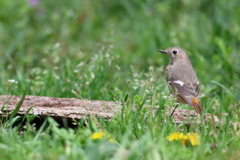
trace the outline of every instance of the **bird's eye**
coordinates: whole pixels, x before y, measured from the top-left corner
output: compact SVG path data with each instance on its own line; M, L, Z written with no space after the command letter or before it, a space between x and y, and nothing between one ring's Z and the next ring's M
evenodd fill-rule
M173 54L177 54L177 51L175 50L174 49Z

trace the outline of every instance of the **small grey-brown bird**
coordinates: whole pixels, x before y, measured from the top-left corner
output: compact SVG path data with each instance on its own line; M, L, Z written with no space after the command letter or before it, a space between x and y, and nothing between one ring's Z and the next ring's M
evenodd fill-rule
M190 60L186 52L186 51L181 48L177 47L171 47L164 50L159 50L159 52L166 53L169 58L169 63L165 70L165 77L168 84L168 86L173 95L175 95L178 103L185 103L189 105L194 108L197 113L201 115L203 111L200 99L198 96L200 92L199 87L199 82ZM178 105L178 104L177 104L170 116L171 118Z

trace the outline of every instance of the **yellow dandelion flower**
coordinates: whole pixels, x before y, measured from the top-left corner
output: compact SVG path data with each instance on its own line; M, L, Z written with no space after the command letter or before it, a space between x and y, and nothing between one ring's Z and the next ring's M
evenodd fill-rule
M93 135L91 137L91 139L103 139L103 138L105 134L105 132L97 132L93 133Z
M179 137L178 137L180 140L184 138L185 135L181 132L179 133Z
M199 138L198 134L193 132L189 132L187 135L190 142L192 146L200 145L199 144Z
M113 140L109 134L108 136L105 132L101 131L103 132L97 132L93 133L93 135L89 138L94 139L102 139L106 138L110 141L109 142L113 143L114 142L114 138Z
M181 140L182 144L182 145L187 146L189 144L191 144L193 146L199 145L199 137L197 133L191 132L187 133L187 135L183 134L182 132L178 133L179 132L175 132L170 135L171 136L166 137L168 141Z
M178 133L179 132L175 132L171 134L171 135L167 137L168 141L179 140L181 140L184 136L184 134L182 132Z

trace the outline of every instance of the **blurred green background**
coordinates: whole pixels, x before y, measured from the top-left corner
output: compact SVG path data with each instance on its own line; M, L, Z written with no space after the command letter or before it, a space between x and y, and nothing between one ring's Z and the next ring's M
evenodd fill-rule
M12 127L13 123L19 121L21 117L17 116L3 124L3 116L0 122L0 159L108 159L124 159L119 155L125 151L129 151L128 159L177 159L235 159L239 159L239 152L240 66L240 4L238 0L203 0L199 1L187 0L145 0L122 0L118 1L110 0L73 0L69 1L31 0L0 0L0 95L22 95L30 81L30 89L27 95L79 98L95 100L116 101L125 101L121 111L110 120L92 118L87 121L83 118L79 123L79 129L61 129L50 117L45 121L38 131L33 124L22 127ZM218 116L225 123L203 123L199 125L195 121L188 126L182 125L175 125L170 118L166 118L162 109L169 106L176 107L165 82L164 69L169 61L167 56L158 52L159 49L164 49L175 46L185 49L188 53L201 84L202 101L204 111ZM186 133L195 132L200 136L200 145L186 147L177 142L167 142L166 137L176 132ZM117 144L105 143L107 139L95 143L91 138L92 133L102 131L110 134ZM154 115L153 109L145 106L160 106ZM24 117L29 122L33 116L27 116L27 111ZM8 82L12 79L16 80L18 84ZM179 105L191 109L188 105ZM221 117L221 113L229 113Z
M211 105L217 101L226 108L233 104L239 104L240 74L240 35L240 3L236 0L229 1L225 0L200 1L182 0L178 1L170 0L150 0L144 1L140 0L120 1L102 0L98 1L82 0L61 1L33 0L21 0L15 1L1 0L0 5L0 65L1 79L0 94L8 94L8 79L15 79L18 83L18 89L12 93L20 96L26 87L29 79L31 80L31 88L28 94L40 96L65 97L75 97L71 90L75 91L83 98L87 99L112 100L119 100L138 87L131 87L138 84L136 77L143 81L147 78L144 73L151 73L155 80L155 86L166 84L164 76L164 69L168 62L168 58L156 50L174 46L178 46L187 50L198 77L203 86L202 92L205 96L205 101ZM161 92L168 93L167 87L163 87ZM138 94L139 90L135 90L133 94Z

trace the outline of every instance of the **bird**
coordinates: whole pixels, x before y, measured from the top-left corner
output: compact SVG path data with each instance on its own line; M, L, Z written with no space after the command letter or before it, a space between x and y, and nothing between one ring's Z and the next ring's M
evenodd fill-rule
M199 82L196 73L193 68L190 60L187 53L184 49L177 47L171 47L164 50L158 50L158 51L167 55L169 59L169 63L165 70L165 77L170 91L176 98L177 104L170 116L171 117L178 106L180 102L181 103L182 103L190 105L200 116L203 112L201 101L199 97L200 91L199 86Z

